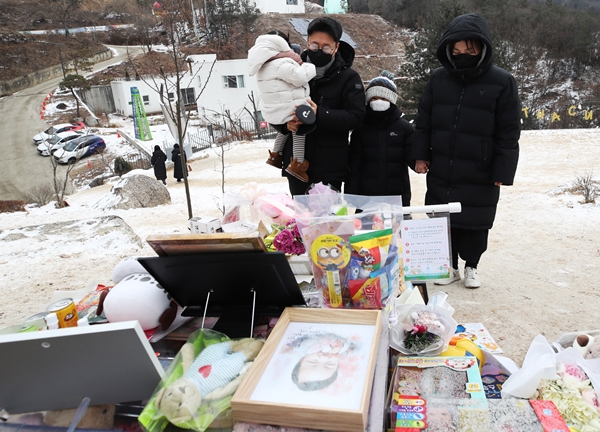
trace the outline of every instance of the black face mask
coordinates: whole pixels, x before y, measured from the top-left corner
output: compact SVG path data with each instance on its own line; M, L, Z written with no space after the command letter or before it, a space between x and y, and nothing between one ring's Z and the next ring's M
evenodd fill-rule
M326 54L320 49L315 51L308 50L307 54L311 62L317 67L321 67L325 66L331 62L332 58L332 54Z
M456 69L470 69L476 67L481 59L481 55L475 55L475 56L467 54L460 54L456 55L453 55L452 58L454 62Z

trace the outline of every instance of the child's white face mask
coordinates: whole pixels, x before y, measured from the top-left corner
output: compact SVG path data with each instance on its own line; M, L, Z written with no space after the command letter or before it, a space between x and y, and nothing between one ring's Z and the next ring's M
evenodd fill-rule
M390 108L390 102L386 100L374 100L370 101L370 106L373 111L385 111Z

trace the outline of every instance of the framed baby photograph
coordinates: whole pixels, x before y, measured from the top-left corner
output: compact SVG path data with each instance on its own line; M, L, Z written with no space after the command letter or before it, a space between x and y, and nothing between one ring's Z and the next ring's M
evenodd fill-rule
M370 397L381 332L381 314L380 310L286 308L241 385L232 399L233 420L247 422L338 431L364 431L367 425Z

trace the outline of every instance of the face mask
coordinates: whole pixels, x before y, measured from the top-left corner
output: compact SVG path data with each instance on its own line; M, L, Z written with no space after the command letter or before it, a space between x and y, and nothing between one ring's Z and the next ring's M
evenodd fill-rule
M388 110L390 107L390 102L386 100L374 100L370 101L370 106L373 111L379 111L379 112Z
M480 60L481 56L479 55L474 56L467 54L460 54L452 56L456 69L468 69L473 68L477 66Z
M317 67L321 67L325 66L331 62L332 58L332 54L326 54L320 49L315 51L308 50L307 54L311 62Z

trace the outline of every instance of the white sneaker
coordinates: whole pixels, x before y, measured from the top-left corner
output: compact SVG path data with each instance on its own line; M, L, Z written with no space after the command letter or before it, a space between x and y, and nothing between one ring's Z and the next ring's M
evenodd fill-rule
M435 285L448 285L452 283L461 279L459 270L457 269L451 269L451 273L449 278L441 280L434 282Z
M479 288L481 285L481 283L478 276L477 269L469 267L465 267L465 276L464 283L466 288Z

